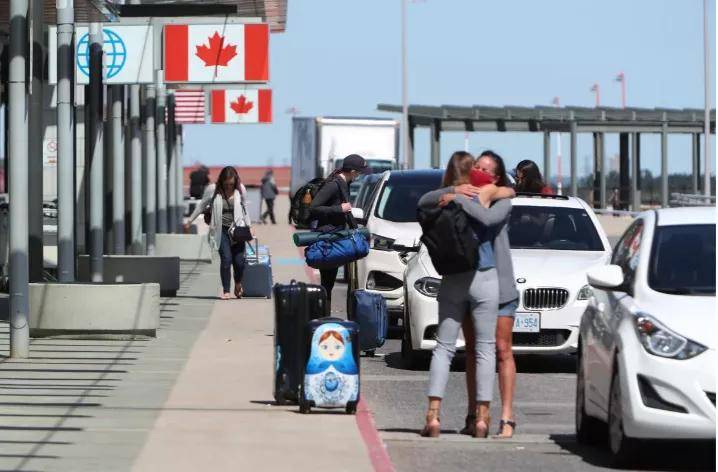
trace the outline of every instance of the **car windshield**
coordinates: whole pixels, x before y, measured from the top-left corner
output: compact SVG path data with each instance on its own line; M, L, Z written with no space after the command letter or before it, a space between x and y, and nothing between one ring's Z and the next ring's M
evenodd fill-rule
M657 227L654 236L649 269L649 286L654 290L666 293L692 295L714 295L716 286L716 228L714 224L706 225L682 225Z
M516 205L512 209L509 225L509 233L510 245L512 249L537 249L587 251L604 251L604 246L591 218L584 209L560 207L530 206L522 206Z
M382 219L398 223L417 222L417 208L419 199L426 193L441 186L442 173L432 173L424 175L408 175L398 178L390 177L382 188L375 211L375 216Z

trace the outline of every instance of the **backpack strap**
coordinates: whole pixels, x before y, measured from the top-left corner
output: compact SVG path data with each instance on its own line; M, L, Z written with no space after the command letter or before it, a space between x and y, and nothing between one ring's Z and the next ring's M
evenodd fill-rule
M350 210L350 212L345 213L348 225L352 229L359 228L356 222ZM345 192L339 181L335 180L339 191L340 197L342 203L348 203L348 197Z

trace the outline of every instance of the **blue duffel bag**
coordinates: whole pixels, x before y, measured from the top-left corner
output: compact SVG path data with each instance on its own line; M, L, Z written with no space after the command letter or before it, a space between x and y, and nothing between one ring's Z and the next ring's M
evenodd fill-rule
M319 240L309 246L305 249L305 257L307 265L316 269L332 269L340 267L350 262L366 257L369 252L369 244L366 237L358 230L350 230L348 237L332 241L326 240Z

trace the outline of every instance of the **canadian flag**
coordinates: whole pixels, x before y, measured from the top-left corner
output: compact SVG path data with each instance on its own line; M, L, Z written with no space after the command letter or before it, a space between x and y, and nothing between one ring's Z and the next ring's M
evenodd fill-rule
M269 80L269 28L267 24L225 24L207 25L197 24L195 25L165 25L164 30L164 62L166 82L206 83L251 82L265 82Z
M272 119L272 93L271 89L230 89L226 90L211 90L211 123L271 123Z

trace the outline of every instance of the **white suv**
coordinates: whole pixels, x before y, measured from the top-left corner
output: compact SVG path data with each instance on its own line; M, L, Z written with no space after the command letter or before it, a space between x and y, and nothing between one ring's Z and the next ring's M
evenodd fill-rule
M579 323L591 292L587 284L586 272L593 267L607 264L611 255L610 244L592 209L582 199L557 196L520 195L512 200L512 210L509 225L509 236L517 288L521 296L514 325L513 348L515 353L573 353L577 347ZM438 320L438 305L436 299L441 280L433 266L427 250L422 246L417 255L408 261L405 275L404 334L401 353L409 363L414 361L419 351L433 350ZM463 339L459 339L456 347L463 348Z
M403 275L410 252L419 245L421 230L416 218L417 202L425 193L440 188L443 170L406 170L385 172L374 190L373 200L365 206L366 212L360 209L353 210L354 215L364 224L371 234L370 249L368 256L351 265L349 282L348 311L351 310L351 291L361 289L380 294L386 299L390 320L395 322L402 317L404 300Z

